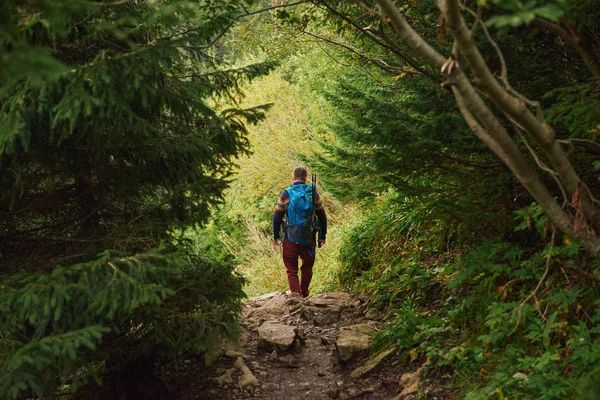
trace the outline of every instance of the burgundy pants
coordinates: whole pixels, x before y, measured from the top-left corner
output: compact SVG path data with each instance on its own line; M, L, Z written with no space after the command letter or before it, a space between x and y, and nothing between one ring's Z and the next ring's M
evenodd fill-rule
M286 267L289 285L291 292L295 292L300 293L303 297L307 297L309 294L309 287L312 277L312 270L315 260L314 245L310 244L301 244L293 243L286 239L283 240L283 260ZM299 283L298 270L298 257L302 258L302 264L300 268L301 272L301 280Z

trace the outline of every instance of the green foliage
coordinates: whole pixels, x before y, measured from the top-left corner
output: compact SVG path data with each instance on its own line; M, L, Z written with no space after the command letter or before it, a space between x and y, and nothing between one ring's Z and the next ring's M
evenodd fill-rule
M324 36L358 50L361 56L346 49L326 49L330 58L344 64L335 82L305 79L303 84L322 94L334 113L326 125L335 135L335 140L323 144L324 154L308 159L311 165L319 168L327 189L341 201L360 203L366 217L349 229L341 249L339 277L343 288L370 296L370 305L381 308L389 307L398 317L377 336L374 347L381 350L394 343L409 351L411 360L451 373L452 383L473 398L577 398L598 396L592 383L598 379L595 363L597 351L588 347L590 358L582 363L571 355L580 325L596 330L596 322L585 316L595 314L597 290L565 265L576 265L590 271L590 262L581 255L579 245L565 240L553 248L551 270L534 298L526 300L544 274L549 248L543 249L551 228L547 217L492 156L485 153L454 110L453 98L425 75L389 56L386 48L373 45L349 24L348 18L361 26L378 26L350 4L336 4L331 6L341 14ZM488 24L501 29L503 35L495 38L504 55L513 87L531 98L541 98L559 137L595 138L597 121L594 83L580 81L589 73L572 47L565 47L553 35L523 26L538 17L557 22L565 16L578 26L584 25L582 15L574 19L576 6L587 2L521 2L496 1L492 7L482 9ZM399 2L395 3L430 43L447 55L450 49L430 39L443 34L431 28L437 15L427 2ZM593 147L572 142L581 156L575 161L583 176L591 174L597 153ZM501 72L497 52L479 30L476 40L493 71ZM395 67L395 73L369 65L369 56ZM291 74L290 80L304 80L302 69ZM316 23L298 29L319 30ZM595 347L599 335L592 335L589 340Z
M223 23L235 18L236 10L208 4L204 7L186 1L136 7L124 6L88 10L91 14L67 37L63 38L56 49L56 58L69 61L69 72L37 86L24 79L14 82L0 101L0 115L4 122L0 131L0 185L4 188L0 203L11 209L1 222L3 233L12 242L42 240L54 234L62 238L87 237L91 241L83 246L89 255L104 248L144 249L171 228L181 228L207 221L210 206L219 202L231 171L233 159L248 150L244 121L255 122L263 116L264 107L222 109L211 104L223 97L239 97L241 83L268 72L270 63L224 70L211 54L210 38L221 31ZM41 24L31 35L30 41L56 47ZM8 257L19 257L18 250L5 244L0 249ZM137 29L131 26L129 21L136 21ZM33 238L24 232L34 232Z
M514 27L531 23L537 17L544 18L553 21L557 21L565 13L558 4L548 3L544 1L540 2L535 0L531 0L524 3L518 0L492 0L492 3L498 6L503 10L507 11L511 14L505 15L496 15L487 20L486 24L497 28ZM558 3L561 4L566 2L558 0ZM487 3L487 1L480 1L480 3Z
M576 276L558 268L552 273L531 303L523 303L542 275L549 250L531 253L507 243L490 241L451 264L446 264L441 275L451 277L444 281L431 274L427 283L437 285L424 300L416 301L412 297L396 310L399 317L378 336L375 345L381 349L394 343L411 352L413 360L420 354L426 356L431 368L451 366L455 377L462 380L469 399L497 398L594 398L600 394L595 384L599 377L598 360L600 356L599 313L598 290ZM553 264L570 263L579 253L577 245L567 244L553 247ZM405 276L398 277L398 282L418 280L413 271L406 269Z
M595 383L600 377L597 365L600 339L597 316L599 312L598 290L565 266L590 264L582 256L580 246L565 239L553 246L550 272L536 296L523 303L535 289L545 270L550 248L531 247L530 231L549 238L547 218L535 203L515 212L516 230L512 243L490 239L470 251L463 246L476 244L478 240L460 243L447 238L457 235L456 231L448 228L449 222L420 202L400 202L398 196L388 195L348 236L340 254L342 283L353 291L370 295L370 306L390 309L397 317L378 334L373 345L374 351L396 345L405 350L412 363L423 359L430 368L451 372L452 386L460 385L468 399L499 398L596 398L600 393Z
M460 394L475 398L598 398L597 386L597 288L583 276L598 267L581 253L579 245L560 237L551 249L546 242L553 227L539 207L495 158L488 154L463 123L449 91L439 87L438 74L409 59L416 56L392 36L381 38L387 45L375 45L366 36L391 31L379 19L348 2L326 2L323 9L337 18L320 23L293 11L279 13L281 36L312 41L315 33L327 39L319 45L339 71L334 81L320 67L291 69L284 79L317 93L331 111L329 120L316 122L314 132L332 132L336 137L323 141L323 153L306 158L310 166L318 170L326 189L339 201L360 204L364 216L347 228L340 252L339 280L345 289L369 295L371 306L391 308L398 316L375 340L375 347L382 349L394 343L407 350L412 361L451 374L453 386L460 386ZM596 146L597 114L596 83L584 81L590 73L575 46L558 39L555 32L543 31L530 22L544 18L592 43L592 53L597 56L597 1L479 1L481 10L504 57L512 87L529 98L539 99L559 138L593 140L572 142L576 167L594 194L598 163ZM451 54L434 2L394 2L424 39L443 54ZM477 45L497 77L503 68L496 49L479 29L474 29ZM574 352L581 332L592 332L580 342L585 350ZM517 138L517 131L506 121L509 132ZM558 187L551 186L555 196L562 196ZM469 25L473 23L472 15L464 13ZM368 27L366 33L357 27Z
M548 229L548 217L537 203L534 202L529 206L515 211L515 220L521 222L515 227L515 231L521 231L534 228L539 235L543 237Z
M324 153L308 159L310 165L319 170L326 188L340 201L360 204L365 217L349 228L340 252L340 282L345 289L369 295L371 306L391 308L398 316L377 338L374 347L382 349L394 343L409 351L411 360L451 374L453 386L461 386L461 393L472 398L592 398L600 396L592 382L598 381L596 362L598 333L589 335L588 359L582 362L574 355L573 344L582 330L596 330L597 288L582 275L597 268L581 253L579 245L560 237L553 247L550 264L547 241L553 226L527 193L517 185L509 172L476 141L459 116L449 91L440 88L436 73L410 60L414 55L392 36L382 38L386 45L376 45L366 37L387 31L387 26L348 2L328 2L324 5L337 19L320 24L289 14L281 15L285 27L317 34L341 45L337 48L321 43L332 64L343 65L335 82L322 80L317 67L312 83L309 71L293 70L288 79L321 94L333 112L325 125L336 137L323 144ZM541 18L586 39L597 57L597 1L478 1L483 16L503 54L512 87L529 98L539 100L557 134L577 154L573 159L579 174L590 184L590 192L597 193L597 119L596 82L584 80L590 73L576 47L529 23ZM443 54L451 54L434 2L394 2L422 37ZM500 76L502 65L495 48L480 29L474 29L477 45L495 75ZM464 13L469 25L473 23L472 15ZM550 184L558 199L561 190ZM511 136L518 134L506 121ZM402 57L390 53L392 46ZM357 27L368 27L366 33Z
M66 267L57 267L50 273L39 274L22 271L0 281L0 328L3 332L0 368L0 390L11 399L42 395L53 392L57 385L68 385L68 391L73 391L93 378L97 378L97 364L104 360L117 360L124 354L130 359L144 354L172 356L188 351L203 352L215 346L220 337L232 336L237 332L236 317L240 303L242 279L231 271L226 265L206 262L197 256L163 247L152 251L131 256L121 252L105 251L95 260Z
M0 264L4 275L0 281L0 388L9 398L52 396L62 384L66 392L121 366L127 358L153 354L172 357L184 351L205 351L233 331L243 281L231 268L251 279L246 290L251 295L287 288L280 252L272 246L269 223L278 193L288 185L291 168L304 163L317 172L331 223L327 245L318 251L313 293L341 287L370 296L373 307L389 307L399 315L375 340L376 348L396 344L409 351L411 361L450 371L465 395L474 398L597 398L600 362L598 289L581 277L600 268L581 253L578 244L559 238L551 250L545 242L552 227L543 213L506 170L468 131L449 91L440 87L436 72L425 67L393 36L385 46L376 45L350 23L376 30L381 21L350 2L313 3L265 14L255 14L226 37L219 35L251 5L225 1L105 2L42 0L34 2L11 0L0 3ZM560 139L571 139L581 177L597 179L595 143L598 120L597 81L583 81L589 73L574 47L527 25L537 17L553 21L596 41L597 1L481 1L485 21L503 33L496 40L504 55L513 88L541 102ZM395 3L428 42L445 55L451 51L434 2L401 1ZM493 71L500 72L500 59L479 28L475 40ZM273 69L271 61L248 65L248 61L286 57L278 73L254 82L245 101L241 87ZM232 180L234 159L241 173ZM328 43L314 41L315 35L327 37Z
M335 119L328 123L337 138L338 144L324 144L325 155L316 158L315 163L323 172L322 176L328 189L340 199L347 201L362 201L385 193L390 187L402 197L411 198L406 203L421 203L412 210L429 210L436 216L454 220L467 233L475 224L481 224L481 220L494 220L494 225L486 234L499 233L508 228L502 224L501 209L512 206L507 196L513 185L511 176L490 154L482 153L483 145L475 139L458 114L452 110L451 97L425 77L395 79L379 75L376 80L372 75L356 69L348 69L338 77L336 84L329 87L326 96L333 108ZM470 185L474 180L481 182L481 186ZM367 178L357 180L356 175Z
M282 190L289 186L291 173L295 166L304 164L302 160L308 155L312 155L321 149L314 139L315 120L327 119L327 110L314 100L313 93L304 91L301 83L296 80L287 81L289 69L297 70L326 64L312 53L310 57L298 57L288 60L274 73L252 84L242 104L248 107L268 103L273 103L264 121L249 127L248 139L253 151L251 155L240 157L237 163L239 167L238 174L225 194L224 202L206 229L189 233L195 238L197 245L210 254L217 252L233 255L239 272L247 278L246 292L251 296L288 289L288 285L280 249L273 246L271 223L275 205ZM341 232L344 228L340 226L350 209L337 203L321 184L321 173L317 170L319 192L324 201L331 225L326 245L317 251L317 259L311 291L317 293L335 288L337 283L337 267L336 255L342 242ZM326 133L320 131L322 139L326 137ZM328 80L321 74L322 81Z
M448 261L434 255L446 247L454 232L451 225L438 216L434 210L428 209L420 203L400 198L397 194L391 193L381 199L380 204L369 214L365 220L354 227L347 235L339 255L341 266L339 273L341 285L349 289L370 295L372 304L381 308L399 304L409 298L419 305L427 301L431 294L436 292L443 268L439 267Z
M546 98L554 100L554 105L548 109L546 115L549 122L571 133L571 137L594 139L598 137L600 122L600 80L596 79L585 83L555 89L546 94Z
M33 2L11 0L0 3L0 269L0 332L0 392L14 398L54 396L59 389L71 392L94 377L110 387L110 376L126 367L126 361L140 357L175 357L186 351L201 353L216 345L221 337L234 334L243 279L233 272L233 267L216 254L210 262L188 249L187 240L181 240L180 232L206 223L214 206L221 201L234 167L233 160L249 151L246 124L259 122L268 107L259 104L245 109L236 104L243 96L242 85L270 72L274 63L259 63L234 67L224 63L215 40L245 9L242 4L218 1L105 2L44 0Z
M392 344L397 345L405 349L411 348L415 345L414 338L415 333L419 331L419 326L421 326L426 319L418 309L418 307L413 300L409 298L405 303L395 310L397 314L403 316L393 320L389 325L376 336L373 346L374 349L383 349Z

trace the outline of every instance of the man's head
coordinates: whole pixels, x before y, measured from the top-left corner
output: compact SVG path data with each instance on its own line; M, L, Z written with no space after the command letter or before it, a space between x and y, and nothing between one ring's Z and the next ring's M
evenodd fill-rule
M293 172L292 179L295 181L302 182L306 182L307 177L308 173L306 169L300 166L295 168Z

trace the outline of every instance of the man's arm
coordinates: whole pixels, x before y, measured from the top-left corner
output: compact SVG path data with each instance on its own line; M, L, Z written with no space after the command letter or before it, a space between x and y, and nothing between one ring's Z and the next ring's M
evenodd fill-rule
M280 230L284 214L284 212L280 212L276 210L273 215L272 220L272 226L274 242L277 245L280 238Z
M284 190L279 197L272 219L272 228L273 232L274 244L278 244L280 237L280 231L283 218L289 202L289 196L288 191Z

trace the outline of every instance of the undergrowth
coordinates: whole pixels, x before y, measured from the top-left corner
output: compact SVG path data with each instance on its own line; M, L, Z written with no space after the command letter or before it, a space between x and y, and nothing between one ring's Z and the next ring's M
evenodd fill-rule
M529 235L541 235L545 246L533 248L518 241L485 239L472 246L448 246L456 227L435 216L435 211L429 213L392 196L381 204L364 223L355 227L341 253L340 280L347 289L371 296L371 306L390 309L397 317L375 338L375 351L397 344L416 363L423 362L429 368L449 377L465 399L600 399L600 289L581 273L581 269L600 271L600 263L587 259L577 244L551 233L542 214L536 212L535 204L516 213L518 230L532 229Z
M186 236L194 242L197 250L205 254L209 254L221 261L227 260L233 262L237 266L236 271L246 279L244 290L248 297L252 297L276 291L285 291L289 290L286 272L282 257L282 247L273 245L272 234L262 229L253 222L248 220L233 221L218 213L219 217L218 222L214 221L205 229L200 231L187 231ZM351 222L346 222L339 225L332 225L328 231L326 244L316 250L316 259L313 269L313 276L310 287L311 295L336 290L338 286L339 263L337 255L343 243L344 234ZM347 217L357 218L354 213L348 213ZM339 218L346 218L341 214Z

